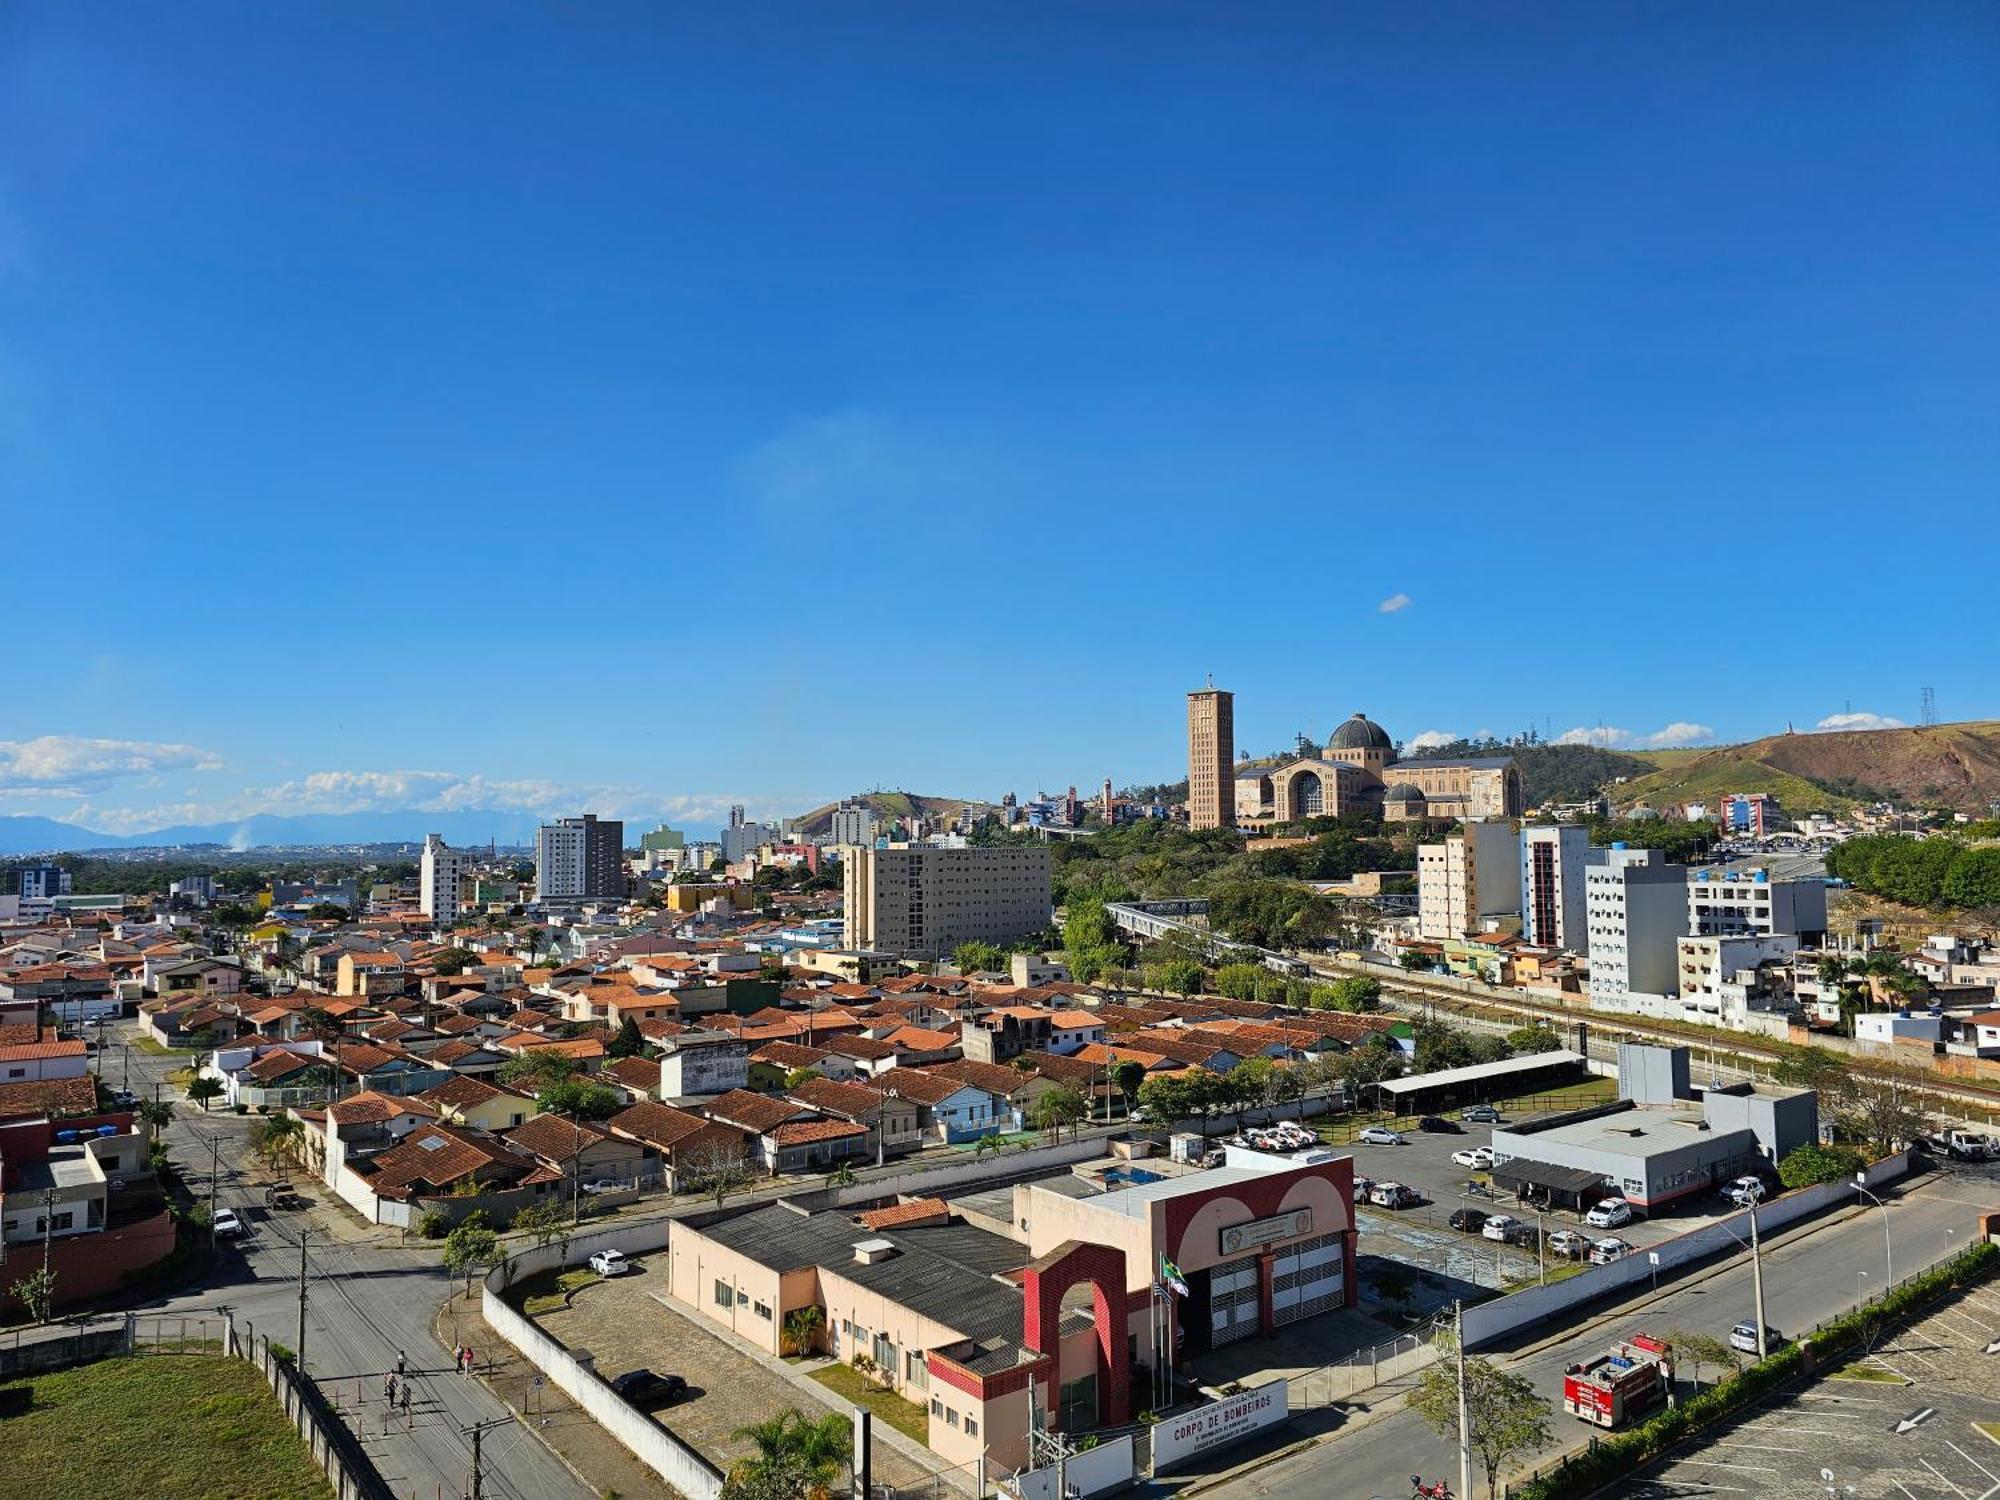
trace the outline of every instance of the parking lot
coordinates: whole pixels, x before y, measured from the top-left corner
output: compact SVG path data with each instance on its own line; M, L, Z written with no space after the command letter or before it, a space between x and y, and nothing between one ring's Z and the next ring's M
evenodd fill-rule
M1885 1497L1889 1500L1926 1500L1930 1497L1987 1500L2000 1493L2000 1443L1976 1424L2000 1423L2000 1357L1984 1353L2000 1336L2000 1292L1988 1285L1961 1296L1827 1377L1772 1400L1634 1480L1630 1494L1650 1500L1705 1495Z
M1518 1205L1511 1194L1467 1192L1469 1181L1486 1187L1487 1175L1451 1161L1453 1152L1490 1144L1491 1129L1482 1125L1464 1125L1462 1134L1432 1134L1406 1130L1400 1145L1357 1144L1335 1148L1354 1158L1356 1174L1377 1181L1396 1181L1415 1188L1424 1198L1420 1205L1400 1210L1363 1206L1358 1215L1365 1242L1371 1250L1485 1286L1496 1286L1536 1273L1534 1244L1502 1246L1475 1233L1451 1230L1447 1220L1456 1209L1474 1209L1486 1214L1508 1213L1533 1225L1535 1213ZM1545 1233L1573 1229L1591 1240L1615 1236L1641 1251L1712 1222L1730 1211L1717 1195L1706 1194L1655 1219L1638 1218L1615 1230L1584 1227L1580 1214L1558 1209L1539 1215Z
M634 1258L635 1272L589 1285L574 1294L567 1307L536 1317L539 1327L571 1349L589 1349L599 1374L608 1379L638 1367L681 1376L688 1383L687 1395L652 1414L674 1434L724 1470L755 1446L735 1433L790 1406L812 1415L834 1407L732 1344L693 1315L659 1300L666 1296L664 1268L655 1276L642 1258ZM914 1485L927 1476L883 1441L878 1441L873 1458L874 1476L880 1482L902 1486Z

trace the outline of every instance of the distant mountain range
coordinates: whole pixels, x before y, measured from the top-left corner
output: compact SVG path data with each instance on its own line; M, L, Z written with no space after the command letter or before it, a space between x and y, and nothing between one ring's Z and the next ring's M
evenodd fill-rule
M232 822L180 825L118 836L38 816L0 816L0 856L205 844L241 850L272 846L420 843L426 833L437 832L454 844L470 847L496 841L503 845L532 845L540 818L533 814L496 811L432 812L405 810L288 816L260 814Z

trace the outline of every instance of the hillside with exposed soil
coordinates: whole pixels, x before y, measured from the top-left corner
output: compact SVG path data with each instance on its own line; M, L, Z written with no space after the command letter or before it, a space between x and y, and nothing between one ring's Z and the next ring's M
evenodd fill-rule
M1847 732L1790 733L1694 753L1680 752L1659 770L1627 782L1613 793L1621 808L1643 802L1656 808L1694 801L1709 802L1726 792L1765 792L1776 796L1788 812L1833 811L1879 800L1985 815L2000 797L2000 722L1979 721L1935 726Z

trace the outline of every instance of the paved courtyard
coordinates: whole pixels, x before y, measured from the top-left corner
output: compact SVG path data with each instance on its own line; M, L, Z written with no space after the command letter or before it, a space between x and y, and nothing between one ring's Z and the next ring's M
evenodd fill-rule
M1983 1352L2000 1337L2000 1291L1989 1284L1951 1302L1826 1377L1768 1402L1635 1480L1629 1493L1641 1500L1702 1496L1845 1497L1891 1500L1989 1500L2000 1493L2000 1444L1974 1424L2000 1423L2000 1356Z
M608 1380L639 1366L680 1375L690 1386L686 1397L653 1413L653 1418L724 1470L754 1449L734 1433L791 1406L815 1416L820 1410L850 1410L802 1374L798 1383L677 1308L665 1304L664 1265L657 1275L640 1259L636 1273L588 1285L572 1297L569 1307L537 1317L538 1325L569 1348L590 1350L598 1373ZM877 1421L873 1468L876 1481L907 1488L929 1479L931 1473L894 1450L882 1435L884 1423Z

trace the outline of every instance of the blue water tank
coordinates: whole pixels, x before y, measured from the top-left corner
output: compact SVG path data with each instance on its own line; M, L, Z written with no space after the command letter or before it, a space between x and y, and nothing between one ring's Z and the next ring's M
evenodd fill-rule
M1760 883L1768 882L1769 878L1768 871L1760 868L1753 873L1753 881Z
M120 1134L120 1128L113 1124L103 1124L96 1128L96 1134L99 1138L116 1136Z
M67 1144L76 1142L80 1137L79 1131L75 1129L63 1129L55 1132L55 1140L59 1143Z
M1620 851L1628 849L1628 843L1625 841L1614 841L1610 846L1611 849Z

